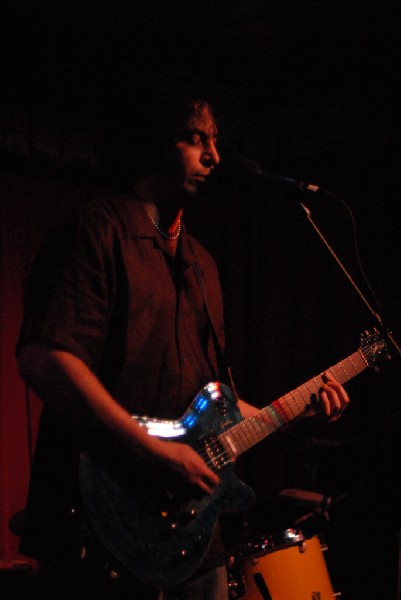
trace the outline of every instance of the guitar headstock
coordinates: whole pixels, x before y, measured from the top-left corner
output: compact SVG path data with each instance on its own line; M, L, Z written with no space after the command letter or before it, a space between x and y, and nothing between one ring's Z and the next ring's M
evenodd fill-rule
M383 357L389 359L390 357L389 346L387 341L383 334L377 330L376 330L371 335L368 331L361 335L361 341L360 350L369 367L374 367L379 359Z

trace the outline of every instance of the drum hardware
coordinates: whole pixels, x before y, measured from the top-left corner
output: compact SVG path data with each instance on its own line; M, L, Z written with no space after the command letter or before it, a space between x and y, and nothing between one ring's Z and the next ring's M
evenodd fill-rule
M289 488L287 489L282 489L279 493L279 497L285 499L295 505L304 505L310 510L318 510L324 513L328 511L332 503L332 497L308 490Z
M242 558L242 556L234 550L227 558L226 562L228 585L228 595L230 599L235 599L243 597L246 592L244 573Z
M278 493L278 498L292 508L298 508L310 511L305 513L303 512L297 518L293 518L293 526L307 532L307 537L311 537L316 531L320 531L324 523L329 523L332 512L337 508L338 504L346 498L346 494L341 494L334 497L307 490L290 488L283 489Z
M301 516L294 520L294 527L302 527L305 522L316 517L321 517L324 521L328 522L330 518L330 514L329 512L333 504L333 498L329 496L308 490L288 488L290 489L282 489L279 493L279 498L285 502L290 506L303 508L308 510L307 514L302 514Z

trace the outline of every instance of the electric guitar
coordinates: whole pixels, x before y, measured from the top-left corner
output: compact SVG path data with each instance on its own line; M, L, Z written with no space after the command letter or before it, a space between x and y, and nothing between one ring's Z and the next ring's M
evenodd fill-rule
M322 376L318 375L260 410L252 417L243 419L236 407L234 396L230 388L219 382L210 382L202 388L180 420L168 421L134 416L138 423L147 429L148 433L164 439L188 444L202 456L210 468L219 474L220 482L210 496L184 482L182 477L160 465L154 469L145 459L132 466L131 460L116 464L104 448L103 457L83 453L80 464L80 483L84 506L92 528L104 546L118 562L136 578L153 587L163 588L178 584L192 575L200 565L207 551L217 518L221 512L243 510L254 502L254 492L237 477L234 470L235 458L303 413L313 402L323 384ZM375 363L389 348L380 333L361 337L360 349L328 369L342 385Z

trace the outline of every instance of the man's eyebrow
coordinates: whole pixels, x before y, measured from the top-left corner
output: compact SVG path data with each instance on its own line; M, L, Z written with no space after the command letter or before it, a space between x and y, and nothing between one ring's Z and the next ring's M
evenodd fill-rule
M215 140L218 136L217 131L213 131L213 135L209 135L206 131L198 129L199 128L188 128L187 132L193 134L193 133L197 134L202 137L211 137Z

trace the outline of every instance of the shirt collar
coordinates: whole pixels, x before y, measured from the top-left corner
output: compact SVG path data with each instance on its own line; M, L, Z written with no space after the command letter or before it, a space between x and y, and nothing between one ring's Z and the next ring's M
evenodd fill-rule
M159 242L159 235L150 220L142 203L138 200L134 198L128 199L129 205L128 212L129 232L132 237L147 239L153 239L156 245L160 247ZM187 231L184 223L181 220L181 228L179 246L178 250L181 260L185 265L190 266L197 262L190 239L191 237Z

